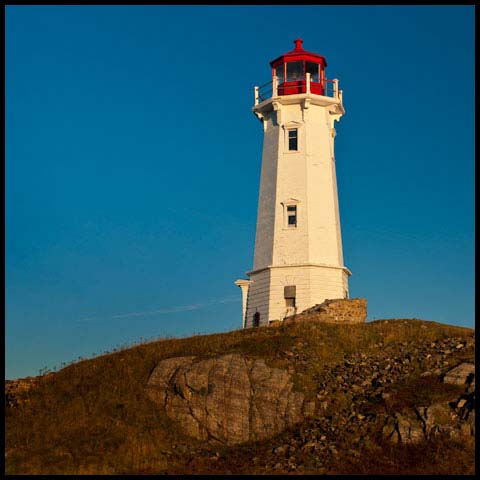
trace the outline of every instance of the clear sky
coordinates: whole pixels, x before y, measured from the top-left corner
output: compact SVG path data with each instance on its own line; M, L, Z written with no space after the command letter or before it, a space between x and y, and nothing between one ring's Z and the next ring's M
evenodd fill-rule
M350 297L367 297L370 319L408 317L474 327L474 6L6 6L6 377L11 378L38 374L39 370L146 338L226 331L241 328L241 291L233 282L252 267L263 134L261 124L252 113L253 87L270 81L269 61L294 47L293 39L304 38L304 48L327 57L327 77L340 79L346 114L336 126L336 161L345 266L351 268Z

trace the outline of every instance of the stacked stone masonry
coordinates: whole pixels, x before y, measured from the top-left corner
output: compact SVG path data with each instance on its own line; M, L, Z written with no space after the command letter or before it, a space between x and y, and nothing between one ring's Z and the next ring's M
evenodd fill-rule
M321 304L319 304L307 309L300 313L286 318L284 322L288 323L300 321L308 321L313 320L327 323L350 324L364 323L367 316L367 300L364 298L355 298L353 299L339 299L327 300Z

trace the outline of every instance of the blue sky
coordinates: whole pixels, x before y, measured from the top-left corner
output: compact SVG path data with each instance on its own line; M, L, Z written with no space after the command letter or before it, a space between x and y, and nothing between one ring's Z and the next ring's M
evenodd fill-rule
M254 86L270 81L269 61L292 48L295 37L304 38L304 47L327 57L327 78L339 78L347 113L337 125L336 160L345 265L351 269L350 296L368 297L369 319L407 317L474 327L474 6L6 6L6 377L11 378L37 374L40 368L53 366L145 338L234 330L241 327L241 294L233 282L252 267L263 130L251 111Z

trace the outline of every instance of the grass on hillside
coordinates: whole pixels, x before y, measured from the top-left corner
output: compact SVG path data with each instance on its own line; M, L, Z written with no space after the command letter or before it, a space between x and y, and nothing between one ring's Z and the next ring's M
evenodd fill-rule
M193 355L202 358L237 352L248 356L264 358L268 365L284 368L288 362L283 354L287 350L308 356L308 363L295 376L295 386L310 395L315 393L315 374L326 364L332 364L355 352L372 352L378 349L377 343L403 342L422 340L432 341L450 336L464 337L472 334L472 330L437 323L407 320L389 320L357 325L331 325L312 322L234 331L227 333L164 340L140 345L73 364L52 375L42 377L38 385L30 391L28 402L6 412L6 474L91 474L184 473L199 460L195 458L194 449L211 449L207 444L183 437L176 427L144 394L144 388L152 371L161 360L172 357Z
M474 440L461 441L443 436L431 440L420 442L414 445L408 444L395 445L379 440L377 444L370 443L363 449L359 458L354 458L342 452L336 460L335 464L329 473L333 475L337 474L348 475L354 474L361 475L455 475L475 475L475 468L474 455L475 449Z

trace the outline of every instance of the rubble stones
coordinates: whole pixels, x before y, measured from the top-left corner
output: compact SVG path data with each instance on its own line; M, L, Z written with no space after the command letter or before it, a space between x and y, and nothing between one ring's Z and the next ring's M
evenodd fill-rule
M429 370L423 370L426 375L439 375L447 372L444 361L459 349L454 348L462 340L458 338L449 338L430 342L418 342L386 343L382 349L369 354L363 352L344 357L343 361L334 366L324 370L318 377L318 390L323 394L319 397L320 411L324 411L332 416L320 420L324 432L330 430L340 437L343 431L354 434L360 439L380 420L377 415L368 413L368 406L379 401L385 401L392 397L387 388L410 377L416 371L421 371L428 366ZM394 442L416 443L430 434L439 431L451 431L455 434L460 433L465 421L459 414L452 419L450 427L448 417L453 412L447 401L444 405L427 406L427 412L422 418L416 410L397 412L390 416L386 415L380 428L385 436ZM336 409L334 400L341 394L347 395L346 400L353 414L345 409ZM330 402L323 403L322 398L328 390ZM475 427L463 427L463 431L471 431ZM459 404L464 408L468 404L463 402ZM474 411L468 417L474 418ZM348 422L344 424L344 418L348 418Z
M317 415L313 420L300 424L298 438L288 440L290 444L310 453L310 467L317 472L330 464L336 453L344 449L343 440L351 451L356 452L373 439L378 431L387 439L393 442L415 444L424 439L439 433L450 435L474 435L474 421L475 417L474 402L466 398L473 398L474 393L467 393L460 399L395 412L391 415L371 410L371 406L395 397L387 391L390 386L408 379L412 375L430 369L428 375L440 375L449 372L444 363L445 358L451 359L462 338L445 338L432 342L385 342L383 347L372 352L358 352L344 356L343 360L334 365L328 365L317 374ZM273 467L281 457L285 470L288 464L284 458L291 454L290 450L280 455L273 454L274 458L266 465ZM447 350L451 351L447 354L442 354ZM458 401L465 398L465 403ZM464 344L469 345L468 338Z
M371 343L371 349L346 354L337 362L318 366L314 376L315 390L311 393L316 400L316 415L306 419L294 428L276 436L262 453L254 453L251 463L256 472L269 473L275 468L277 473L292 472L299 475L305 467L318 474L328 473L330 464L338 453L346 453L354 457L361 455L361 449L375 441L377 433L383 433L384 438L397 443L415 443L422 439L441 434L470 437L475 435L475 422L474 377L469 377L473 364L465 361L473 352L474 336L400 342L376 339ZM191 357L177 357L160 362L151 376L146 388L148 396L185 432L213 442L237 442L243 439L260 438L266 424L273 425L271 435L290 425L283 418L288 410L290 418L304 419L307 412L312 412L314 404L293 392L290 375L312 359L300 348L300 342L277 353L285 365L285 370L273 369L258 360L248 359L239 355L228 355L202 360ZM446 401L420 405L399 411L388 411L384 406L395 402L395 392L388 389L399 382L408 381L412 376L421 377L435 376L447 383L450 377L460 378L464 393ZM200 450L192 453L191 447L185 447L184 455L212 457L212 451ZM471 366L459 376L455 372L465 363ZM279 401L282 395L291 397L291 401ZM251 374L251 368L260 370L257 376ZM266 402L267 408L261 409L261 402Z
M474 364L465 362L450 370L444 376L443 382L458 385L467 385L466 393L456 400L435 403L427 407L417 408L403 416L397 413L392 416L388 416L382 431L383 436L393 442L415 443L423 439L439 433L445 433L451 436L464 435L474 435L475 416L474 405L474 390L471 389L471 385L474 381ZM420 428L419 422L424 425Z
M283 323L288 323L300 321L309 321L314 320L326 323L351 324L364 323L367 316L367 300L364 298L355 298L353 299L331 299L325 300L322 304L318 304L299 313L286 318Z

